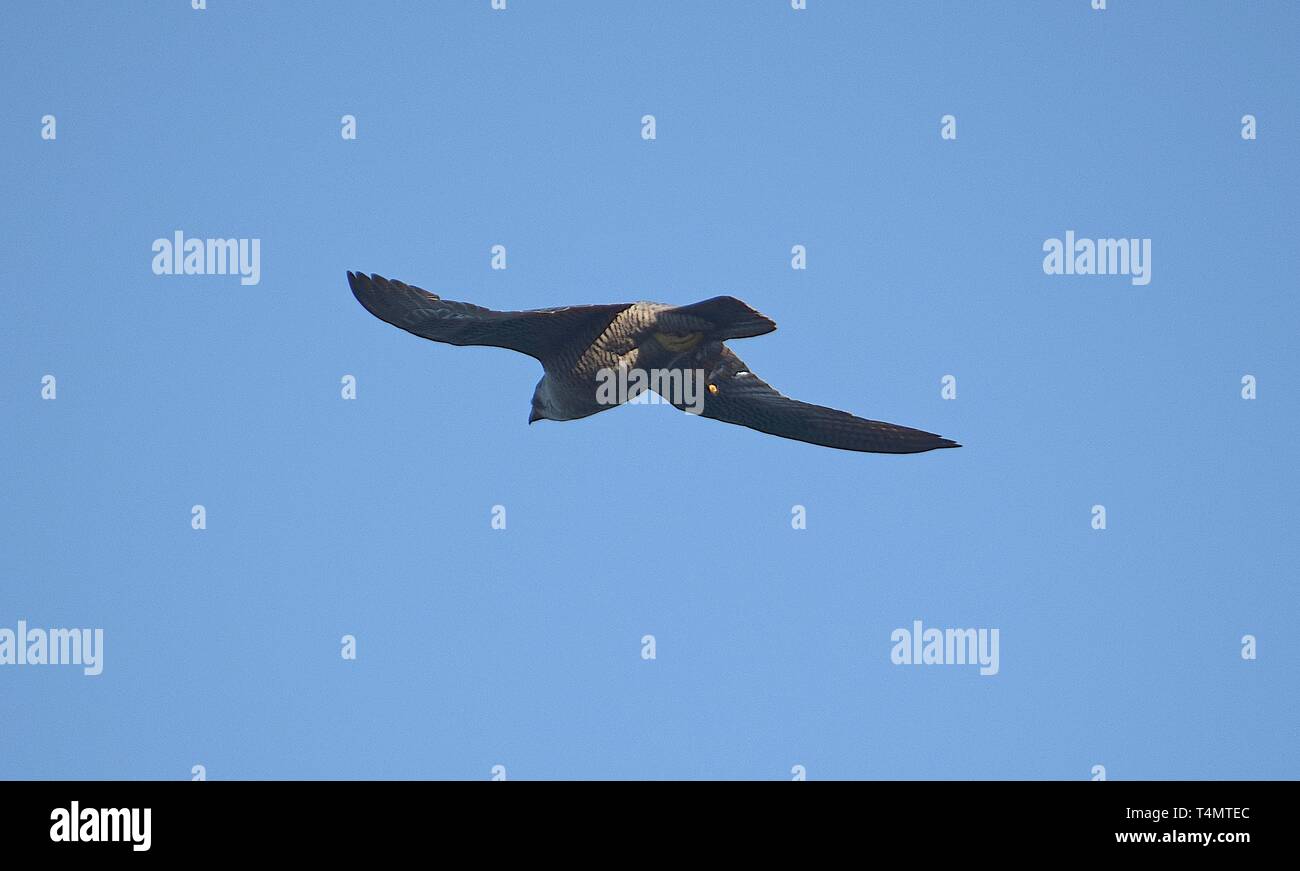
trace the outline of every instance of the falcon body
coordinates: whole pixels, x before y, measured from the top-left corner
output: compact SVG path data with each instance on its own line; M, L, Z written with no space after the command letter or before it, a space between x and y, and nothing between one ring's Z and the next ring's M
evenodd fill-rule
M601 401L598 389L602 374L619 368L702 373L706 390L699 415L778 436L845 450L887 453L917 453L937 448L960 447L955 442L921 430L856 417L840 411L787 398L751 372L724 341L773 332L776 324L738 299L724 296L681 307L647 302L562 307L524 311L494 311L467 303L445 300L425 290L378 276L348 272L349 284L358 301L378 318L423 338L455 345L485 345L511 349L535 357L545 372L534 392L529 421L580 419L615 406ZM665 396L667 400L686 411L679 397Z

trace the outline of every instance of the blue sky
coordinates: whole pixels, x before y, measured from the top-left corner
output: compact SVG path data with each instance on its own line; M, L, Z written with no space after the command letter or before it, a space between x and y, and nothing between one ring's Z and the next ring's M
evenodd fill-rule
M187 778L197 764L212 778L487 778L501 764L512 778L791 778L980 778L1139 778L1299 778L1296 400L1297 9L1290 3L974 3L721 2L551 3L252 4L212 0L202 12L177 3L14 5L0 36L4 283L0 296L0 626L103 627L105 669L0 665L0 778ZM792 396L955 437L964 448L911 456L858 455L781 440L654 406L624 408L579 422L526 425L537 363L506 351L426 343L370 317L347 290L346 269L380 273L496 309L734 294L776 320L778 332L733 345L758 374ZM890 633L919 619L928 627L998 628L1001 670L892 664ZM153 275L152 242L174 234L261 239L261 278ZM1152 239L1152 278L1044 275L1042 244L1065 235ZM794 244L808 247L807 270L789 268ZM489 268L495 244L507 246L508 269ZM942 115L956 116L957 139L940 138ZM807 529L791 529L791 506L806 506ZM357 139L340 137L342 115L357 117ZM657 139L641 139L642 115L656 116ZM1244 374L1256 376L1258 399L1240 397ZM207 529L190 528L194 504L206 506ZM44 375L57 377L57 399L40 398ZM1241 138L1246 113L1257 116L1258 139ZM339 654L345 634L358 639L354 662ZM957 378L957 399L940 398L945 374ZM1091 528L1094 504L1106 506L1107 529ZM339 396L346 374L357 377L357 399ZM44 115L56 116L57 139L40 137ZM489 528L498 503L508 528Z

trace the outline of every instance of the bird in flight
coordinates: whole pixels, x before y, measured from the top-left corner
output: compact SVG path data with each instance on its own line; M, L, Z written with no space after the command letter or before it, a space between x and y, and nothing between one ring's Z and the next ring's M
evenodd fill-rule
M621 368L702 374L704 385L698 415L777 436L843 450L900 454L959 447L956 442L918 429L856 417L849 413L788 398L758 377L723 342L775 331L776 324L738 299L723 295L682 307L646 302L562 307L522 311L496 311L463 302L449 301L423 289L376 275L348 272L350 288L360 304L379 319L423 338L459 346L496 346L526 354L540 361L544 373L533 394L529 424L542 419L562 421L583 418L614 406L599 397L600 375ZM674 405L688 411L681 397L664 397Z

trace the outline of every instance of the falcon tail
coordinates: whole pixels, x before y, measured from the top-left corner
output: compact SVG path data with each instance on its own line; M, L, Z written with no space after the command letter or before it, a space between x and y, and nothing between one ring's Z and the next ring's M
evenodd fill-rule
M674 312L701 318L714 324L716 329L711 333L712 337L721 340L757 336L771 332L776 329L776 323L738 299L728 296L720 296L689 305L676 307Z

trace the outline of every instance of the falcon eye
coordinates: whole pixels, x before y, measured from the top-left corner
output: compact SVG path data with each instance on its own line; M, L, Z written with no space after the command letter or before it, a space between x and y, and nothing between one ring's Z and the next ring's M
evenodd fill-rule
M718 387L714 384L708 384L708 390L710 394L718 394Z

